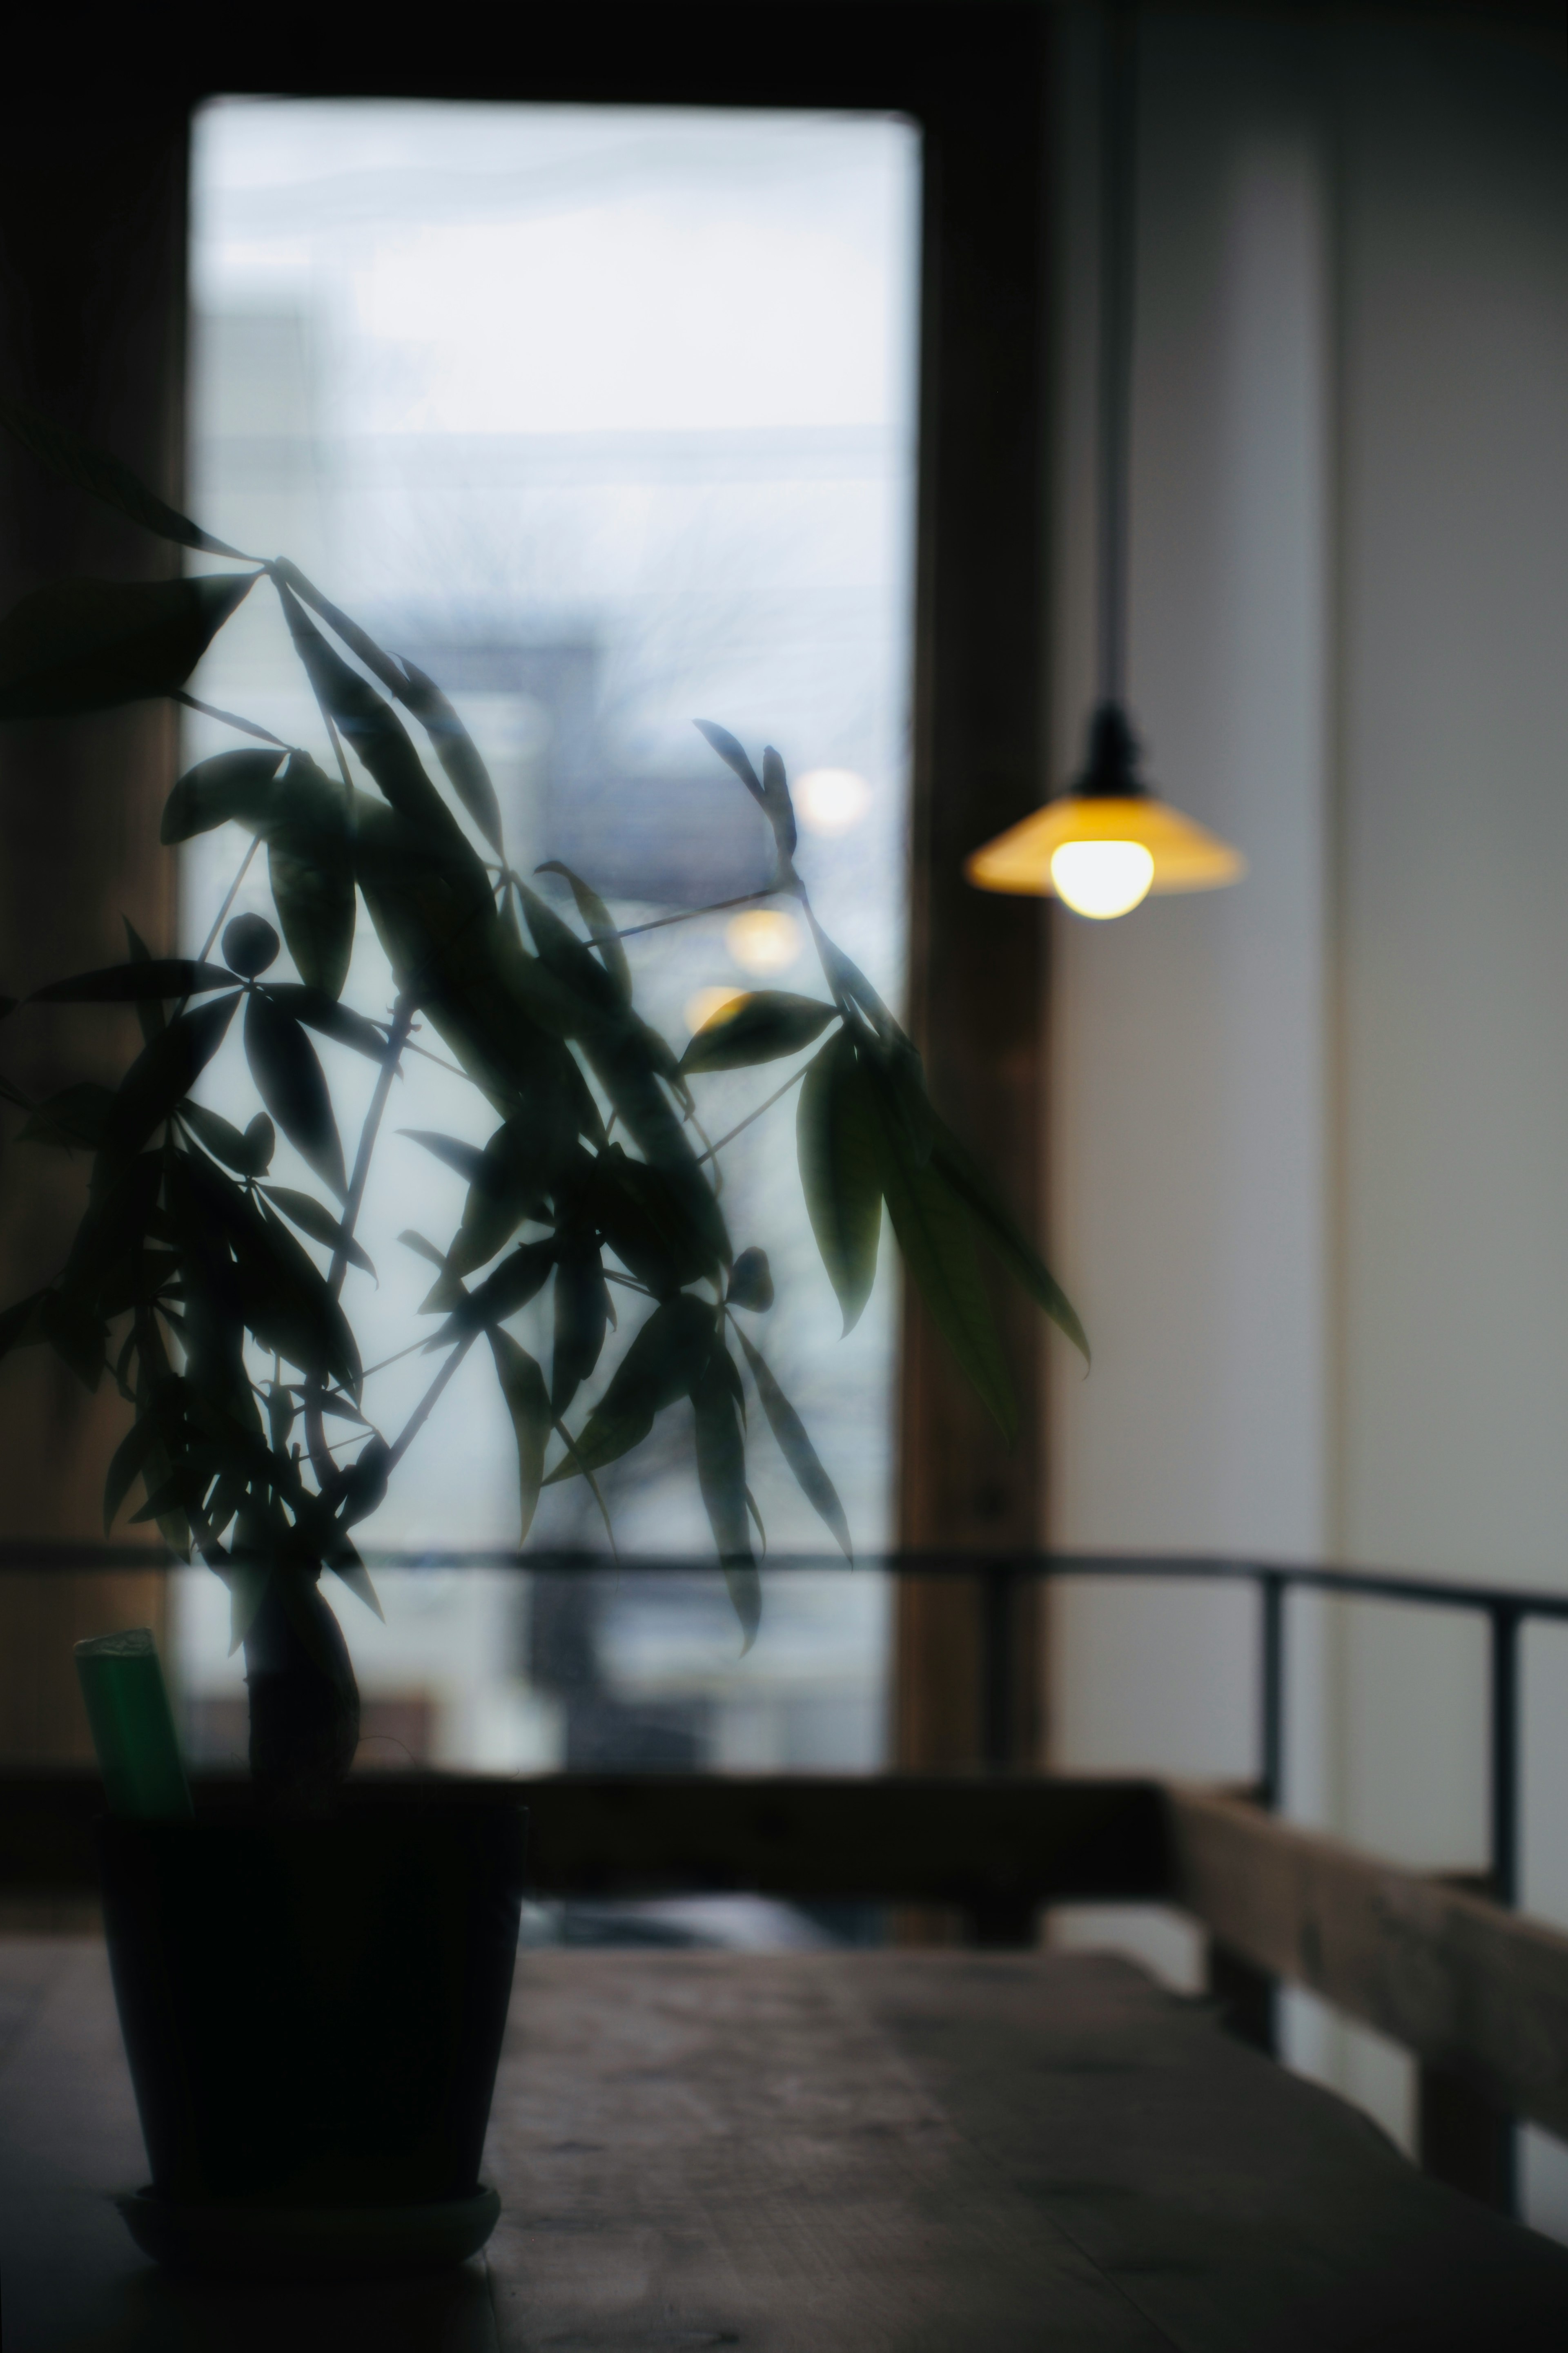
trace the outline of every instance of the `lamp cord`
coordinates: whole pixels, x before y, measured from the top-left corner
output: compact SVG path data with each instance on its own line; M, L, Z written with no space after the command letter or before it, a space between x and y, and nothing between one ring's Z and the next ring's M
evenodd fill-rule
M1124 699L1127 626L1131 413L1135 259L1136 11L1126 0L1114 0L1103 9L1100 100L1100 295L1098 409L1099 535L1099 694L1101 704L1120 705Z

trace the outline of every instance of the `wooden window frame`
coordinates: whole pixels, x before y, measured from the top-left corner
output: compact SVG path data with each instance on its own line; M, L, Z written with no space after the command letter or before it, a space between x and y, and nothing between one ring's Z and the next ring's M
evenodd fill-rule
M751 0L751 5L602 5L535 12L458 9L436 43L387 39L384 24L285 11L246 16L242 34L207 17L161 18L158 56L62 89L57 107L10 101L18 137L0 174L0 306L39 328L21 348L19 387L120 452L177 499L183 439L184 148L191 109L216 92L897 111L918 124L923 143L921 377L910 890L910 1011L935 1095L1032 1227L1042 1213L1046 925L1037 903L981 897L961 881L962 856L1043 797L1047 559L1047 183L1051 12L1026 0L909 5L898 0ZM997 1293L1019 1397L1020 1437L1008 1450L939 1350L918 1303L905 1303L900 1353L899 1543L1000 1556L1037 1546L1044 1528L1043 1342L1036 1314ZM896 1655L896 1761L908 1768L1041 1762L1042 1633L1032 1583L921 1577L900 1584ZM11 596L52 570L156 568L163 552L128 551L72 491L38 491L1 454L0 493L8 522L26 518L21 565L0 562ZM112 954L120 903L147 904L153 934L173 920L137 843L156 839L145 818L170 756L167 714L160 710L120 721L140 781L118 824L123 871L92 878L92 953ZM82 874L65 866L83 823L105 819L105 786L61 742L39 748L70 771L77 814L41 860L7 808L0 840L20 896L45 906L82 895ZM64 1516L43 1497L28 1535L94 1533L98 1460L113 1441L113 1415L60 1390L75 1498ZM155 294L138 305L95 304L116 239L134 248ZM45 227L38 173L73 189L66 218ZM0 1197L0 1258L17 1208ZM14 1451L0 1427L0 1477Z

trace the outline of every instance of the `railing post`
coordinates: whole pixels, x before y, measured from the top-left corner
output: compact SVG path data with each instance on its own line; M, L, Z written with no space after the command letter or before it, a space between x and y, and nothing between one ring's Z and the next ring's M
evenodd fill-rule
M1287 1581L1277 1572L1264 1574L1260 1580L1261 1626L1260 1693L1260 1801L1268 1810L1278 1810L1282 1799L1283 1780L1285 1597Z
M981 1761L991 1771L1004 1771L1031 1763L1020 1685L1033 1663L1020 1658L1020 1642L1034 1630L1034 1616L1020 1604L1036 1588L1018 1561L1010 1557L988 1560L982 1570L979 1715ZM1033 1898L1000 1897L969 1907L966 1927L969 1937L977 1947L1000 1949L1029 1948L1036 1941L1038 1907Z
M1417 2155L1424 2171L1509 2214L1518 2207L1518 2128L1513 2117L1496 2109L1463 2078L1446 2069L1424 2064L1418 2070L1416 2110ZM1520 1630L1523 1614L1516 1602L1494 1601L1489 1606L1489 1869L1478 1889L1510 1908L1518 1903L1520 1876Z
M1268 1810L1278 1810L1283 1792L1285 1621L1286 1576L1279 1570L1255 1570L1259 1603L1259 1767L1256 1788L1258 1801ZM1219 2005L1228 2031L1270 2056L1279 2055L1278 1980L1221 1943L1211 1940L1207 1957L1207 1984L1210 1996Z
M1520 1610L1516 1605L1500 1603L1490 1610L1490 1873L1497 1901L1511 1907L1517 1905L1519 1894L1519 1793Z

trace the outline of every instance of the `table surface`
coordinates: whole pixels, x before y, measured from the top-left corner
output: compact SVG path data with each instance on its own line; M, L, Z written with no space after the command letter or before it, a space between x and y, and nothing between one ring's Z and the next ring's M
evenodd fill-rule
M146 2177L101 1943L42 1937L0 1941L0 2316L7 2353L651 2353L730 2346L768 2353L1333 2353L1560 2348L1568 2343L1568 2252L1421 2178L1363 2117L1226 2037L1204 2006L1169 1995L1111 1957L899 1952L755 1955L545 1951L521 1956L487 2158L506 2210L485 2256L438 2280L320 2290L238 2288L169 2278L138 2255L105 2193Z

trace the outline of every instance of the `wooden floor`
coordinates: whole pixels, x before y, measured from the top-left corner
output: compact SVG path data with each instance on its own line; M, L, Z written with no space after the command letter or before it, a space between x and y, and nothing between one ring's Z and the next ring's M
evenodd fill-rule
M442 2281L332 2292L233 2290L167 2279L139 2258L104 2193L145 2177L101 1946L86 1939L16 1938L0 1944L0 2294L5 2353L635 2353L731 2346L774 2353L1521 2353L1568 2346L1568 2253L1421 2179L1361 2116L1223 2036L1203 2008L1163 1994L1126 1962L1099 1957L939 1953L752 1956L546 1951L521 1958L488 2158L507 2210L485 2259Z

